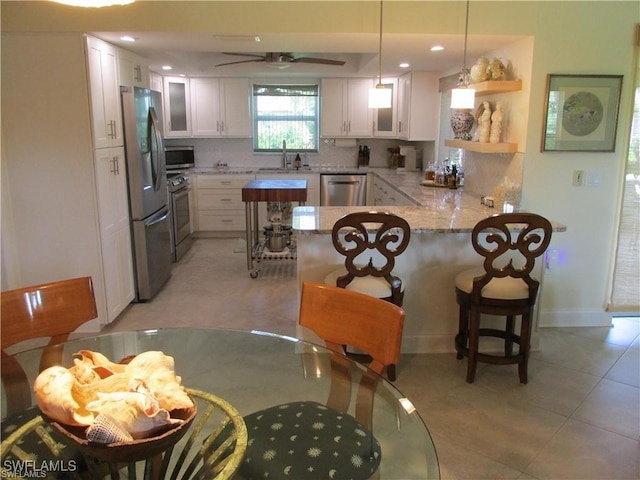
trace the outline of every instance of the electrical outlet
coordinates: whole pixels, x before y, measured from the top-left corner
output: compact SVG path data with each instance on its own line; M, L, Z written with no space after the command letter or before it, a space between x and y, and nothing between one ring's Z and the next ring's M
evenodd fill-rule
M574 170L573 174L573 178L572 185L578 187L583 186L584 184L584 177L585 175L583 170Z

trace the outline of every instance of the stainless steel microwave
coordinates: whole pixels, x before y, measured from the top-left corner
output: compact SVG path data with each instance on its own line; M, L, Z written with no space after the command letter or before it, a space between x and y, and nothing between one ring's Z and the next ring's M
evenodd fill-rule
M194 148L193 146L165 146L166 170L186 169L195 167Z

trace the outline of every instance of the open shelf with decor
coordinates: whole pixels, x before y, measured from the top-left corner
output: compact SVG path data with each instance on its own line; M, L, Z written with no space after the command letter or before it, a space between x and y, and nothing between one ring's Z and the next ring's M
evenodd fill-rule
M522 89L522 80L490 80L471 84L469 87L474 89L476 96L504 93L519 91Z
M518 147L517 143L483 143L475 141L471 141L456 139L445 139L444 144L449 147L459 148L475 152L488 154L497 153L516 153Z

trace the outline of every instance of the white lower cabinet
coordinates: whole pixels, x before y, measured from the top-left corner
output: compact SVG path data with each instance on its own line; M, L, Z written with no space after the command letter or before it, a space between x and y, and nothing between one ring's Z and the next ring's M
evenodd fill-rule
M254 179L254 175L234 174L222 174L218 175L200 174L196 176L195 189L195 195L196 211L194 231L245 231L246 227L245 216L245 206L242 200L242 188L249 181Z
M122 147L95 150L94 155L102 259L106 295L107 317L107 322L113 321L134 298L133 262L131 244L127 190L125 155Z
M415 205L413 202L400 193L400 191L393 187L388 183L377 176L374 176L373 183L373 192L374 206L411 206Z

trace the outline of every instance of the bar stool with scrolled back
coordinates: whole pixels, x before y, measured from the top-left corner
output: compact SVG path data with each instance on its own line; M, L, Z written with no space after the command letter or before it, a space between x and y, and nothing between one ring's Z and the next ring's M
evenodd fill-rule
M458 335L454 338L458 359L468 356L468 363L466 380L471 384L474 380L478 361L493 364L518 364L520 382L526 385L533 312L539 287L539 281L529 275L535 265L535 259L545 252L550 242L552 230L550 222L543 217L532 213L507 213L492 216L477 223L472 232L472 243L475 250L484 257L483 268L464 271L456 276L455 281L457 301L460 306ZM479 353L479 339L483 336L504 338L504 354ZM504 329L480 327L482 313L507 317ZM521 316L520 335L515 333L515 316ZM513 343L519 344L518 353L513 353Z
M405 286L400 278L393 274L395 258L407 249L410 238L410 228L405 219L387 212L367 211L348 214L339 219L332 228L332 242L337 251L346 258L344 266L329 273L324 280L325 284L332 285L361 293L388 301L398 306L402 306ZM395 365L391 365L386 368L389 379L394 381L396 377ZM375 234L367 231L376 225Z

